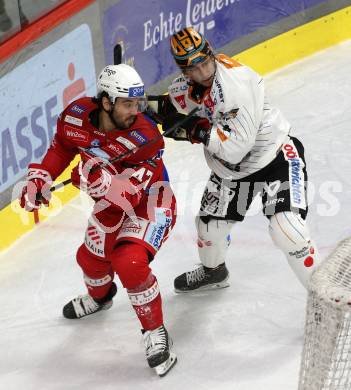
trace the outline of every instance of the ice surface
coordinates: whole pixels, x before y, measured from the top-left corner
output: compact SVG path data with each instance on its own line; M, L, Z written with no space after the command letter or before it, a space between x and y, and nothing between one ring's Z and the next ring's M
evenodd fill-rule
M0 390L137 389L169 389L296 390L303 336L306 293L295 277L283 255L273 246L267 230L268 222L255 208L243 223L235 225L227 264L231 274L230 288L193 295L176 295L172 288L174 276L191 269L197 261L196 235L193 220L209 173L202 155L201 146L178 142L168 142L165 159L178 200L180 215L172 235L155 260L153 270L158 277L163 297L165 323L174 341L174 349L178 356L178 363L165 378L160 379L147 367L138 323L125 291L120 287L112 309L78 321L65 320L61 314L63 305L78 294L85 292L80 270L75 261L75 251L82 241L87 217L84 197L75 199L57 216L44 223L0 256ZM273 103L279 106L290 120L296 134L305 144L312 200L308 219L311 230L323 257L329 253L339 240L351 234L350 218L351 202L350 130L351 126L351 42L346 42L291 65L266 77L266 87Z

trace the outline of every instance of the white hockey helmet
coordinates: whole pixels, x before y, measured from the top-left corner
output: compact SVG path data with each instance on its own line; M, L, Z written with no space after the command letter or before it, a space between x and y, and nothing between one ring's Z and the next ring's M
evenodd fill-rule
M98 95L104 91L108 94L111 99L113 104L115 103L117 97L132 98L145 98L144 84L140 76L134 68L126 64L120 64L118 65L109 65L104 68L100 74L97 81L97 89Z

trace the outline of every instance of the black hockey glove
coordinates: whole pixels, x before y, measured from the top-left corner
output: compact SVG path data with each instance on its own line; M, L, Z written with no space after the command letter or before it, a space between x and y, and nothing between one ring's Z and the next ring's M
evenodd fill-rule
M171 102L169 95L148 95L148 110L152 112L157 115L157 120L155 120L159 123L163 123L164 118L173 113L176 113L176 109Z
M209 140L211 125L207 119L196 116L193 116L184 124L171 133L165 136L171 138L178 141L188 141L192 143L202 143L207 146ZM164 132L170 128L177 122L187 116L179 113L175 113L166 117L162 125Z

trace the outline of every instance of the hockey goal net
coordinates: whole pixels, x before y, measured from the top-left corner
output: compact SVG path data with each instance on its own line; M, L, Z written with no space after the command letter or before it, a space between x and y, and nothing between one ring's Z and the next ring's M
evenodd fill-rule
M300 371L299 390L351 390L351 237L339 243L338 247L333 252L313 275L311 281L308 299L305 328L305 338Z

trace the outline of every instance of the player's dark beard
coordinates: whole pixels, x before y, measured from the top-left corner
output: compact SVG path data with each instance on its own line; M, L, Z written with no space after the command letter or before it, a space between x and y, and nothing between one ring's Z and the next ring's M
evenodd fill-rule
M123 122L117 119L113 116L113 108L111 111L107 111L105 110L109 116L109 117L116 129L126 129L130 127L135 121L136 120L136 116L134 116L133 120L130 125L126 125L125 121Z

